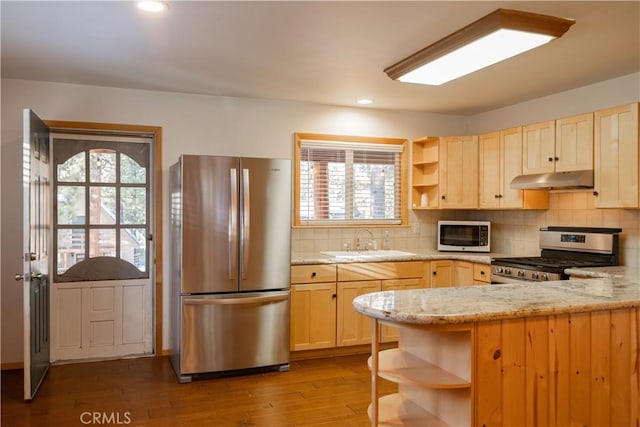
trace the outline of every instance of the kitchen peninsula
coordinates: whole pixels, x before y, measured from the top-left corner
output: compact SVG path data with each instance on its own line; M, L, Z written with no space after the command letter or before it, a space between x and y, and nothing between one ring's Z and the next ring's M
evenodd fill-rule
M372 395L378 397L377 382L379 377L398 383L399 393L373 399L369 412L373 425L464 425L487 426L540 425L637 425L640 421L640 283L637 269L617 267L583 271L572 268L570 280L525 285L521 284L377 292L359 296L352 302L356 311L373 318L372 337L381 325L398 327L399 331L398 348L380 351L379 342L374 339L369 364L372 371Z

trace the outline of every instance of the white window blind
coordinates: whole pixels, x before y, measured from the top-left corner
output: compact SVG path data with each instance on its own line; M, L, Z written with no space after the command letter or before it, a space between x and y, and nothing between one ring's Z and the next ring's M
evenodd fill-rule
M368 143L338 141L301 140L300 151L300 190L299 209L301 222L305 224L342 223L374 223L399 224L401 220L401 156L404 146L396 144Z

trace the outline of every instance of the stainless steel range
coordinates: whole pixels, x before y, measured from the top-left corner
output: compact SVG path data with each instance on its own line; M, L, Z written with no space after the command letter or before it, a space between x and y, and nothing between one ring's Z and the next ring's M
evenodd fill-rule
M551 226L540 229L540 243L541 255L537 257L518 257L496 258L491 261L491 283L498 284L519 281L531 281L536 282L569 279L563 270L570 268L610 266L618 265L618 249L620 228L563 227L559 226Z

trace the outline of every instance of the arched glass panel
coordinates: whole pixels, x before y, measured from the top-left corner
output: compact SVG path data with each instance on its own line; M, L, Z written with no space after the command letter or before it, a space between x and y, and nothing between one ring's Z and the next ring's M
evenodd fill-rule
M108 149L92 149L90 152L90 160L89 164L90 174L90 181L93 183L116 183L116 152Z
M57 165L57 178L58 182L84 182L86 179L86 159L85 152L81 152L66 160L64 163Z
M141 165L132 158L125 154L121 153L120 156L120 182L127 184L142 184L146 183L146 179L147 169Z

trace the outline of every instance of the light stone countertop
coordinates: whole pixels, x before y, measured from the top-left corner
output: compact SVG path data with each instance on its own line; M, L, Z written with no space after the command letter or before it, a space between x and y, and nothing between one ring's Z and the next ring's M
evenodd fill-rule
M622 267L609 267L589 269L574 269L570 270L594 278L564 280L539 283L517 283L509 284L378 292L362 295L353 300L355 310L370 317L402 323L433 325L455 324L547 315L640 307L640 279L638 269Z
M357 260L331 257L320 253L298 253L292 254L291 265L299 265L337 263L370 262L401 261L422 261L444 259L459 260L485 264L490 264L492 258L501 257L506 256L498 253L441 252L436 250L405 250L401 250L412 253L415 255L387 258L385 256L375 257L371 257L365 260Z

